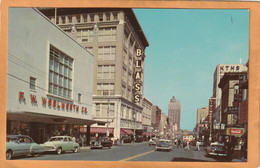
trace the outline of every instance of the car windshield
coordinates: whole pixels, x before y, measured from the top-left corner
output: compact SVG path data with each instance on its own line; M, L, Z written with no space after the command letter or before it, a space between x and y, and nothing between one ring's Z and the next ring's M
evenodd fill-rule
M16 138L11 138L7 137L6 140L6 142L16 142Z
M168 145L170 144L166 141L161 141L157 144L160 145Z
M63 137L54 137L49 140L50 141L63 141Z

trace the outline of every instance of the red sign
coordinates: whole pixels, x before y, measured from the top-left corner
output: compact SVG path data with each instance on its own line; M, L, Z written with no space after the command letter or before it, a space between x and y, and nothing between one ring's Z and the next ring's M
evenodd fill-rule
M214 100L215 99L211 99L210 97L209 102L209 110L208 117L209 115L208 120L208 125L212 124L211 123L213 110Z
M241 129L230 129L230 134L243 134L243 130Z

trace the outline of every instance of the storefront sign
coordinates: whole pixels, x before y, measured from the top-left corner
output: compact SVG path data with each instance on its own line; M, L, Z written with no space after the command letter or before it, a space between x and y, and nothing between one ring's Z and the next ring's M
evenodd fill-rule
M227 127L226 132L227 135L242 136L244 133L244 128L228 128Z
M209 110L208 117L209 115L208 120L208 125L210 125L212 120L213 107L214 103L214 99L211 99L210 97L209 102Z
M141 49L137 49L136 52L137 59L136 61L135 68L134 81L135 79L134 86L134 91L135 91L134 95L134 99L135 103L139 103L141 99L142 95L141 97L141 89L142 85L141 82L142 66L141 68L142 62L142 57L143 53Z
M72 103L68 103L62 100L58 100L44 97L41 97L42 103L42 105L45 109L46 107L47 106L55 110L63 110L77 112L81 111L81 113L86 114L88 113L88 111L87 107L82 106L81 109L79 106ZM31 103L34 107L38 107L39 106L35 106L38 104L37 97L36 95L30 94L31 102ZM19 102L26 102L26 98L25 97L24 92L19 92Z

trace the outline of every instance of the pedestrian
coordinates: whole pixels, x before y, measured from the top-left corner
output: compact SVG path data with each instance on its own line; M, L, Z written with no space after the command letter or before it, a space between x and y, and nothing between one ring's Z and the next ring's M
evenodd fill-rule
M190 144L188 140L187 143L187 144L185 148L183 149L187 150L185 149L190 150Z
M196 143L196 150L200 151L199 142L198 140Z

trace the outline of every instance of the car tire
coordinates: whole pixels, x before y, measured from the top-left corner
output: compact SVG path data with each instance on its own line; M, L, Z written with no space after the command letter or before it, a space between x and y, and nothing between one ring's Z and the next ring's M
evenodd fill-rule
M12 158L13 152L10 150L9 149L6 153L6 160L11 160Z
M109 145L109 149L111 149L111 145Z
M62 152L62 148L60 146L56 151L59 156Z
M78 151L78 147L75 147L73 151L75 153L79 152Z
M37 157L41 154L38 153L32 153L32 156Z

